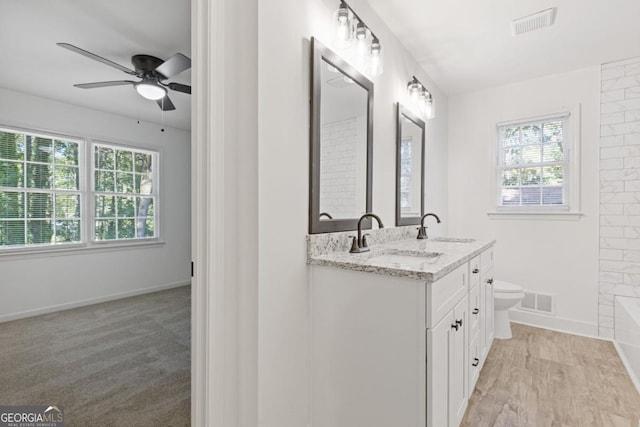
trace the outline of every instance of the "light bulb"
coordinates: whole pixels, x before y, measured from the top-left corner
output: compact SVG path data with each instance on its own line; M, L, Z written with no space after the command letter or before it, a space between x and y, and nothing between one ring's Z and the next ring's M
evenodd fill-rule
M151 100L158 100L164 97L167 93L166 89L160 86L155 82L151 80L143 80L142 82L135 84L135 88L138 93L145 98Z
M418 109L420 113L425 119L429 119L433 118L433 100L431 95L425 88L420 95L418 105Z
M366 39L368 32L368 30L364 24L360 22L357 26L356 31L356 38L361 41Z
M345 49L351 46L352 32L352 22L349 9L342 4L335 14L335 36L333 44L336 48Z
M356 43L355 48L353 59L354 64L359 70L364 71L366 67L367 58L368 54L368 46L367 39L369 30L362 23L358 23L355 34Z
M433 119L435 116L435 111L433 103L433 100L431 96L429 96L425 106L425 117L428 119Z
M382 74L383 69L382 54L382 48L380 43L378 39L374 38L372 41L370 51L370 65L371 75L374 77Z
M416 78L414 77L408 84L407 88L410 96L411 100L412 103L417 106L419 101L420 94L422 90L422 85L418 82Z

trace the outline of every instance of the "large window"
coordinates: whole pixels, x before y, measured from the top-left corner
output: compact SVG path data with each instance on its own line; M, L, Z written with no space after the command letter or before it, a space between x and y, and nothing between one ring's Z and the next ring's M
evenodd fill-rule
M76 243L82 241L81 222L81 186L80 177L81 155L81 142L47 136L0 129L0 247L6 247Z
M570 201L569 192L569 174L571 165L569 151L571 147L569 133L569 114L563 114L543 119L502 124L498 126L497 191L497 204L499 209L505 210L514 209L553 209L568 210Z
M157 154L153 152L119 147L101 144L95 144L94 149L95 173L94 185L95 197L95 240L114 240L140 238L150 238L156 236L155 208L156 204L156 187L154 175Z
M158 152L101 143L92 145L88 153L84 150L87 142L83 140L5 128L0 128L0 251L22 250L31 248L68 246L72 244L86 246L96 242L158 238L157 206L158 202L158 178L157 174Z

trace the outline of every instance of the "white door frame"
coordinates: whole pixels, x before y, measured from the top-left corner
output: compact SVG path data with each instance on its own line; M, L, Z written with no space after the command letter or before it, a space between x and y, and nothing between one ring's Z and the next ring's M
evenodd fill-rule
M192 351L191 422L193 426L222 427L252 427L258 425L257 392L258 247L256 243L258 226L258 196L257 69L258 55L257 24L258 0L191 0L192 32L192 132L191 136L192 200L192 259L194 263L194 275L192 279Z
M224 307L224 263L222 257L224 240L221 236L223 225L220 220L224 218L223 206L224 182L224 146L222 142L224 133L224 98L212 96L223 83L224 76L223 61L224 24L222 20L223 0L191 0L192 30L192 108L191 161L192 187L191 191L192 217L192 258L194 265L192 284L192 312L191 425L196 426L224 426L228 404L234 406L234 396L225 396L224 363L225 324L223 319Z

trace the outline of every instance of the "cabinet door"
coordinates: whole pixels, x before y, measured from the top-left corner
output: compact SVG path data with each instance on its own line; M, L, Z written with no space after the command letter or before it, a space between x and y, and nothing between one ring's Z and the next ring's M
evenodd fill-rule
M449 414L448 395L447 391L449 386L449 363L450 341L453 330L451 326L454 319L453 311L451 311L432 329L427 329L427 427L445 427L449 426Z
M485 277L482 284L485 288L485 310L487 314L486 319L486 329L484 346L487 353L488 353L494 337L494 310L493 269L491 269Z
M487 324L488 320L487 319L488 315L487 304L487 291L488 287L484 281L484 277L479 286L479 323L480 321L479 330L479 336L480 358L481 360L480 365L484 364L484 356L486 352L485 344L487 341L487 333L488 335Z
M480 360L481 356L480 341L480 334L477 334L470 340L469 351L468 370L469 368L468 381L468 397L471 398L476 384L479 377L480 369Z
M469 338L472 339L477 335L480 330L480 324L481 318L480 311L481 303L480 294L480 290L481 286L479 285L472 288L469 295L469 317L470 321L468 331Z
M454 319L452 323L450 331L451 337L449 341L449 409L450 413L449 420L449 427L458 426L462 420L467 406L468 388L468 368L467 364L468 354L468 341L467 336L469 316L468 315L468 299L466 295L454 309Z

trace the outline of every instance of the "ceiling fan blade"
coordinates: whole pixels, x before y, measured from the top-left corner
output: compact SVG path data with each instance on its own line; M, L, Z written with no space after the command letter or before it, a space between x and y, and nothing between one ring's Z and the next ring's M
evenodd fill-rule
M109 60L75 46L67 43L57 43L57 45L64 48L77 53L84 56L102 63L117 69L131 75L136 75L135 71Z
M184 93L191 94L191 86L173 82L172 82L167 85L170 89L180 92Z
M158 105L161 109L163 111L171 111L176 109L174 105L167 95L165 97L160 99L156 101Z
M79 88L88 89L106 87L116 86L129 85L135 84L137 82L126 80L120 81L113 81L99 82L79 84L75 84L74 86Z
M158 66L155 71L161 74L167 78L171 78L179 73L188 69L191 67L191 59L180 53L176 53L176 54Z

